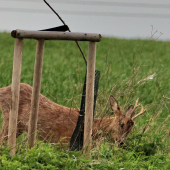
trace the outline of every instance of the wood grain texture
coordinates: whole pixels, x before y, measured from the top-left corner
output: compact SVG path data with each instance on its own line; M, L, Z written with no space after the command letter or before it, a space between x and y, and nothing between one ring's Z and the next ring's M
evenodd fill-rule
M11 32L11 36L14 38L19 38L36 39L54 40L64 40L81 41L90 41L99 42L101 40L102 36L100 34L90 33L86 33L68 32L61 32L53 31L55 32L49 31L37 31L19 30L14 30Z
M94 92L94 86L95 70L96 52L96 42L89 42L88 51L87 68L87 72L86 89L86 97L85 110L84 135L84 144L83 148L85 149L85 153L86 152L90 151L91 147L91 141L93 118L93 110Z
M36 135L37 126L37 122L39 106L39 98L41 86L42 68L43 63L44 45L44 40L38 40L37 43L36 52L35 63L34 70L33 87L32 97L31 104L31 111L29 121L28 138L29 143L29 147L32 148L34 146Z
M16 37L15 41L14 52L13 66L12 83L12 89L11 87L12 95L12 102L9 119L8 139L8 146L12 148L12 149L10 152L10 153L12 156L15 155L16 137L17 124L18 116L19 97L20 87L20 79L21 71L22 57L23 39L17 39Z

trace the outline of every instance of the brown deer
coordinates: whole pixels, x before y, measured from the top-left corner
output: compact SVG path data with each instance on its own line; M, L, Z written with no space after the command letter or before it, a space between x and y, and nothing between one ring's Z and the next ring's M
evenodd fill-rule
M49 139L51 143L56 143L62 140L62 143L67 143L69 142L75 128L79 114L79 109L73 109L59 105L53 102L41 94L40 95L40 100L38 116L37 131L38 139L46 141ZM93 135L98 135L99 130L105 132L110 132L112 137L115 141L117 145L123 144L124 140L127 135L132 129L134 125L134 119L142 114L143 114L143 106L139 114L135 115L135 110L138 106L138 99L136 102L135 106L130 106L125 113L122 110L115 99L111 95L110 99L110 103L112 110L115 115L115 117L99 119L100 118L94 119L93 128ZM29 85L21 82L20 87L19 109L18 116L17 132L16 136L18 137L23 131L28 132L30 110L31 106L32 87ZM0 142L3 142L3 140L8 138L8 133L9 115L11 107L11 86L7 86L0 89L0 106L2 111L3 117L3 124L1 133L0 138Z

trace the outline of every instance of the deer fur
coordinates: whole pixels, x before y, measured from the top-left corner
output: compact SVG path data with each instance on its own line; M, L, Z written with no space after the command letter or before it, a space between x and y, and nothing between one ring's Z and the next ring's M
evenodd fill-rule
M62 142L67 143L69 142L77 123L78 116L79 116L79 109L72 109L55 103L41 94L40 95L40 99L38 116L37 131L38 138L41 140L47 141L49 138L51 143L56 143L63 139ZM94 119L93 128L92 130L93 136L98 134L99 130L101 130L104 132L110 132L112 137L118 145L123 143L126 136L132 129L134 125L133 117L135 113L134 112L137 106L130 106L125 113L118 104L116 100L111 95L110 100L110 104L112 109L115 116L110 118L106 118L100 119L101 118ZM29 120L31 105L32 87L29 85L21 82L20 87L19 110L18 112L17 137L23 132L28 132ZM3 123L2 130L0 136L0 142L2 142L8 138L9 115L11 107L11 86L7 86L0 89L0 106L2 111L3 119ZM137 115L135 117L142 114L142 109L141 112Z

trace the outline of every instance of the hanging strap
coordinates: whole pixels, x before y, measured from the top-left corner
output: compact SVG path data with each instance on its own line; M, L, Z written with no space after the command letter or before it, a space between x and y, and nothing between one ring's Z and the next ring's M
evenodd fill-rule
M55 13L63 24L66 25L66 24L59 14L54 10L46 0L44 0L44 1L49 8ZM86 65L87 67L87 62L84 54L78 42L79 41L75 41L77 45L77 46L79 49L82 55ZM68 26L68 31L71 32L70 28Z

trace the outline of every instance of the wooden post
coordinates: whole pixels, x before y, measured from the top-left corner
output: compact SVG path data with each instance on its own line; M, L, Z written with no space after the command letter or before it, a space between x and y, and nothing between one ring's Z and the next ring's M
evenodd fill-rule
M29 147L32 148L34 146L36 134L37 126L37 122L39 106L39 99L41 84L42 68L43 62L44 44L44 40L42 39L37 41L36 54L34 70L33 88L32 96L31 107L31 111L29 121L28 138L29 143Z
M85 114L84 131L84 144L83 148L85 149L85 153L86 152L90 151L91 147L91 141L93 118L93 111L94 93L94 86L95 70L96 52L96 42L89 42L88 52L87 65L87 72L86 89L86 97L85 110Z
M15 41L14 52L13 66L12 83L11 92L12 90L12 103L9 117L9 121L8 138L8 146L13 148L12 149L10 152L11 157L12 156L15 155L16 137L17 126L18 114L19 99L20 89L20 81L21 69L22 59L22 55L23 39L17 39L16 37Z

